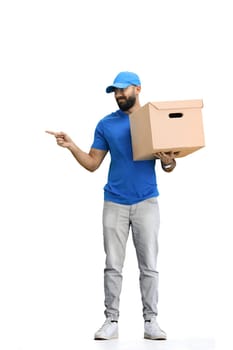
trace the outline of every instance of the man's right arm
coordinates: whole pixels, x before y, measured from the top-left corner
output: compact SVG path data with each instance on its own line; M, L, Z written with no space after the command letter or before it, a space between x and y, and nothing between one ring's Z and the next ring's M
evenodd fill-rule
M65 148L69 149L72 154L79 164L89 171L93 172L94 171L99 167L108 151L91 148L89 152L90 153L87 153L81 150L73 141L68 135L63 132L60 132L46 131L47 133L52 135L55 136L58 145Z

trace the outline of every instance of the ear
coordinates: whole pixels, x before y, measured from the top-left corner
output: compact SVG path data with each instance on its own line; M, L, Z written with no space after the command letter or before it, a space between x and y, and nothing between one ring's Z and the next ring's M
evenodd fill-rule
M141 91L141 86L136 86L136 93L138 93L138 95Z

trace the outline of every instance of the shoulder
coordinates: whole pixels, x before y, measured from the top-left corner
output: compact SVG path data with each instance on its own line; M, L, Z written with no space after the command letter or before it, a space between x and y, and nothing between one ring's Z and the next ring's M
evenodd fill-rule
M118 110L116 111L111 113L102 118L99 122L100 123L102 122L103 123L107 121L112 120L118 117L120 112L122 111Z
M99 129L101 129L110 124L116 120L118 119L119 115L119 111L114 111L116 112L113 112L107 115L101 119L99 121L97 124L96 128Z

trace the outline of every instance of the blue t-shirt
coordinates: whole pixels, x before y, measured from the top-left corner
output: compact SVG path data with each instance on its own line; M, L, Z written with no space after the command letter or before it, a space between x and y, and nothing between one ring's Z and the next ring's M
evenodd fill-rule
M118 110L100 120L96 127L93 141L92 148L109 151L111 156L111 161L109 169L107 184L104 187L104 199L110 201L122 204L131 205L146 199L157 196L159 195L157 187L155 168L155 160L134 161L133 159L129 119L129 115L120 110Z

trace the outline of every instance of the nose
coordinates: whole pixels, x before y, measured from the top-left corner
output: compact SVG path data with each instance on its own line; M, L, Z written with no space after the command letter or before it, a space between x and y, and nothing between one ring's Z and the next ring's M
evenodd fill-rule
M124 96L124 90L125 89L115 88L114 93L115 91L115 96L116 98L122 96Z

